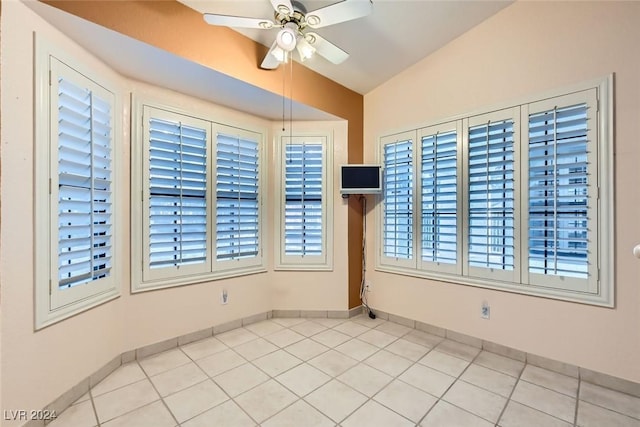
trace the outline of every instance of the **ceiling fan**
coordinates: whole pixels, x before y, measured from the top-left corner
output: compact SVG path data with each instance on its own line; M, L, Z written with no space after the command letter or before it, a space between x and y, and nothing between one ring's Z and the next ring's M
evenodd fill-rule
M260 66L264 69L274 69L287 60L296 48L302 62L316 53L335 64L340 64L348 58L349 54L334 44L328 41L312 30L363 17L371 13L372 9L372 0L346 0L308 12L303 4L296 0L270 0L274 10L274 20L205 13L204 18L206 22L212 25L242 28L262 29L266 30L280 28L276 38Z

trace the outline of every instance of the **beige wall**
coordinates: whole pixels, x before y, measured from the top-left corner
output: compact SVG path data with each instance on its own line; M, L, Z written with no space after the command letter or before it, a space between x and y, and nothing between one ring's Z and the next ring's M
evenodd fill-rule
M148 96L170 105L204 111L227 123L248 123L266 130L267 165L273 165L273 131L279 126L268 121L125 78L116 74L106 65L95 59L21 3L12 1L2 3L1 76L2 101L1 154L1 223L0 260L2 303L0 340L2 352L0 359L2 374L0 404L1 409L41 409L122 352L273 309L348 310L347 242L339 239L334 252L334 271L314 274L300 278L301 273L272 272L274 207L271 203L276 186L272 166L267 180L269 192L266 216L269 238L265 246L269 272L231 279L131 295L129 262L131 255L128 230L130 226L130 144L128 133L130 91ZM124 135L115 150L119 164L121 192L117 198L121 221L117 237L121 243L119 281L122 294L119 298L34 333L34 257L33 210L34 99L33 86L33 31L81 62L85 66L116 82L124 100ZM317 129L333 134L336 149L335 166L345 163L347 156L347 127L344 121L294 124L294 129ZM334 234L339 237L347 234L347 209L335 189ZM222 287L228 290L230 302L223 306L218 302ZM5 421L2 425L18 425L22 423Z
M377 137L397 131L414 129L445 118L489 107L615 73L615 239L616 309L610 309L376 272L369 268L368 277L374 284L369 303L379 309L544 356L640 382L640 282L640 261L632 257L632 247L640 241L640 196L636 189L640 183L640 145L637 138L640 132L640 2L517 2L365 96L365 162L375 161ZM369 227L367 259L374 260L376 245L374 227ZM481 320L479 314L483 299L491 304L491 320ZM374 224L374 213L369 212L369 223Z

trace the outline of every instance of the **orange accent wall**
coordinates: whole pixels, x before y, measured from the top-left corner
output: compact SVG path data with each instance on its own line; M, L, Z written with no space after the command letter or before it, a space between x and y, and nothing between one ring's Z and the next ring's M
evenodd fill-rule
M112 1L70 1L42 0L47 4L102 26L113 30L271 92L280 93L282 89L282 72L263 70L258 67L268 49L248 38L228 28L211 26L205 23L200 13L174 0L150 1L130 1L126 0ZM299 64L294 62L295 88L293 95L294 100L348 120L348 163L361 163L363 158L363 96ZM348 226L349 273L348 277L349 309L360 305L359 292L361 276L361 265L362 215L360 203L354 196L349 199Z

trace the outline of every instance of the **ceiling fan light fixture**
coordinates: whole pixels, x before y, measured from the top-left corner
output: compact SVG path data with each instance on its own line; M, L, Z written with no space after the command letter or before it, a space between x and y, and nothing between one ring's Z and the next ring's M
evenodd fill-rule
M303 62L307 59L311 58L317 49L311 45L306 39L305 37L300 37L296 44L296 48L300 57Z
M277 46L273 49L272 49L270 53L280 62L283 63L287 62L287 52L278 46Z
M313 27L319 25L321 21L321 20L318 16L314 15L308 15L306 18L306 22L309 26Z
M296 35L294 31L290 28L283 28L278 34L276 40L278 47L284 51L291 52L295 48L296 44Z

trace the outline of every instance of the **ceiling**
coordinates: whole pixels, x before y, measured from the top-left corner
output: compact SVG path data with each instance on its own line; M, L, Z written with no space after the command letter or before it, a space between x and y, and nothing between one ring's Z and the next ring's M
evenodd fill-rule
M410 0L373 0L373 12L365 17L316 30L318 34L332 42L350 54L350 58L342 64L335 65L316 55L303 65L361 94L365 94L403 70L429 55L508 5L512 1ZM269 0L178 0L199 12L273 19L274 12ZM269 30L235 29L240 33L268 47L274 42L278 28ZM309 12L339 1L337 0L300 0Z
M303 65L361 94L365 94L395 75L430 54L508 5L510 1L406 0L374 0L373 13L366 17L316 30L319 34L350 53L350 58L340 65L332 64L320 57L311 58ZM273 120L282 119L282 95L270 92L85 20L35 0L22 1L47 21L123 75L251 114ZM180 0L196 11L261 18L274 16L269 0ZM291 119L296 120L335 120L336 116L293 101ZM278 30L242 30L241 33L267 46L272 44ZM334 3L326 0L302 0L309 11Z

